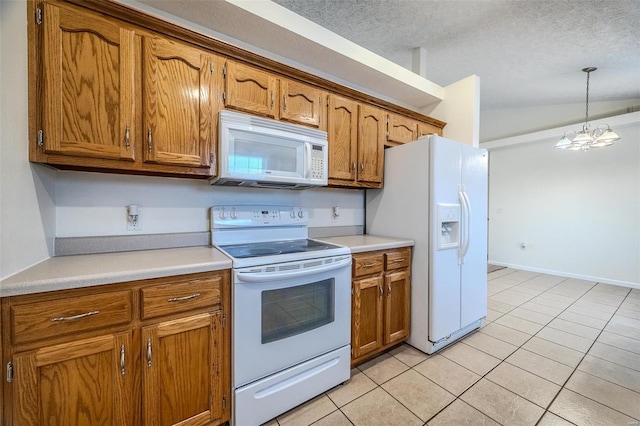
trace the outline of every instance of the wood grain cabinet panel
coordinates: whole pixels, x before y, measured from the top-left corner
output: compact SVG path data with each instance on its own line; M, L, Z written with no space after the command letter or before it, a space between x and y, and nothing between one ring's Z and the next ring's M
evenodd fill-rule
M417 139L417 121L413 119L395 114L388 113L387 118L387 124L386 145L392 146L413 141Z
M408 338L409 332L410 310L410 283L409 274L407 270L397 272L387 273L384 278L385 282L385 317L384 344L387 345L402 341Z
M364 104L359 105L358 134L358 181L372 187L381 187L383 176L385 127L384 113L381 109Z
M443 131L442 127L438 127L434 125L427 123L422 122L418 122L417 127L417 137L420 137L432 134L436 134L442 136L442 131Z
M146 149L143 149L145 161L170 165L194 167L208 167L210 163L210 153L213 142L212 127L212 110L213 60L210 54L185 44L157 37L144 37L144 79L145 83L144 104L144 130Z
M352 312L352 358L357 358L378 350L383 344L383 299L382 276L372 277L353 281Z
M135 128L134 109L134 32L94 14L77 13L71 10L44 3L42 62L43 78L43 131L42 144L45 152L74 156L133 161Z
M221 360L216 349L222 345L222 336L221 311L213 314L203 314L160 323L143 329L142 336L145 353L143 360L143 415L146 424L159 425L199 425L208 424L221 416L219 405L214 403L220 400L218 383Z
M129 425L134 424L132 393L135 374L133 370L133 360L136 354L132 353L131 332L112 335L106 335L43 348L14 355L15 383L15 397L13 403L13 425L54 425L64 426L87 425Z
M323 101L323 91L312 86L291 80L283 78L280 81L280 95L281 99L280 114L280 119L317 128L321 128L326 127L323 120L326 109L326 105Z
M63 298L53 301L46 301L12 305L10 311L12 344L18 344L76 333L89 331L116 325L129 323L133 317L133 311L130 291L125 290L121 291L108 292Z
M278 118L279 100L277 93L278 86L276 76L270 73L248 65L231 60L226 61L224 76L225 80L225 108L229 108L260 115L271 118Z
M393 249L353 254L352 287L352 333L351 340L352 350L351 365L355 366L409 338L410 328L410 285L411 247Z
M222 285L223 279L219 276L209 277L141 288L142 312L142 317L145 319L153 318L159 316L172 314L210 306L220 306L222 299Z
M333 183L355 183L356 175L357 150L358 148L357 141L358 106L357 102L349 99L334 95L328 95L328 120L329 162L329 180Z

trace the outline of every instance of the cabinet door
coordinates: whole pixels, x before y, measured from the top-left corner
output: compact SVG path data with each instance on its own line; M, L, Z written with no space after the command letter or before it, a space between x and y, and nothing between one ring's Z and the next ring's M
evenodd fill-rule
M229 60L226 64L225 81L225 107L261 115L272 118L277 118L276 113L278 111L277 82L275 75L259 69Z
M352 314L352 346L354 359L376 350L382 346L383 342L383 298L382 277L378 276L374 277L353 281Z
M202 314L165 322L142 329L143 415L146 424L155 425L198 425L207 424L220 417L222 412L221 387L219 375L221 371L221 355L222 340L221 311L213 314Z
M394 114L388 114L386 142L387 141L391 147L396 144L400 144L414 141L417 137L417 122L410 118Z
M398 272L385 274L385 319L384 342L385 345L406 339L409 334L410 310L410 281L409 274L406 270Z
M357 145L358 103L338 96L329 95L328 124L329 160L329 179L336 179L350 181L355 181L356 177Z
M384 115L381 109L366 105L359 105L359 123L358 146L358 181L369 183L382 183L384 154L384 146L385 130Z
M14 410L13 424L36 425L125 425L132 424L135 417L133 406L133 387L134 381L132 345L130 332L113 335L107 335L54 346L46 347L14 356L15 371Z
M76 156L133 161L134 157L133 138L135 134L134 127L134 32L92 14L58 7L44 3L43 87L43 124L45 152Z
M213 78L213 61L208 53L187 45L156 37L146 37L144 41L144 79L145 83L144 104L144 132L146 145L144 151L145 161L163 164L192 167L207 167L210 163L210 152L212 141L211 123L212 119L211 95Z
M323 114L324 103L322 101L322 91L309 85L285 79L281 79L280 84L281 103L280 112L280 119L300 124L308 125L314 127L319 128L321 124L321 118Z
M426 135L435 134L442 136L442 128L437 127L428 123L418 122L417 129L417 133L418 131L417 137L421 137Z

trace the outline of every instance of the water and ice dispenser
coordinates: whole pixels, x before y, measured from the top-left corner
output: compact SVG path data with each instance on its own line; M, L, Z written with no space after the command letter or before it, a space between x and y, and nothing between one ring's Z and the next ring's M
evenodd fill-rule
M453 249L458 248L460 244L460 204L445 204L437 203L438 229L437 250Z

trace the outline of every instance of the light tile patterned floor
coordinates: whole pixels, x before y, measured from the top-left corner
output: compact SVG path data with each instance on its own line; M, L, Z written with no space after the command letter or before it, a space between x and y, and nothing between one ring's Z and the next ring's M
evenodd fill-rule
M363 426L454 425L640 425L640 290L510 269L488 273L488 318L481 329L431 357L405 344L353 369L351 380L268 422L268 426L347 425Z

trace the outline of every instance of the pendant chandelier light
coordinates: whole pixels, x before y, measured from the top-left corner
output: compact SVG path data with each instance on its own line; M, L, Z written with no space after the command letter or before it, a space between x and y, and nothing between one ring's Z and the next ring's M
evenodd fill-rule
M598 148L612 145L616 141L620 139L618 135L606 124L602 124L590 131L589 116L589 77L590 73L596 70L596 67L588 67L581 70L587 73L586 96L586 105L585 122L581 131L577 132L573 130L567 131L557 143L555 149L573 150L587 150L591 148ZM573 139L569 139L566 135L572 133L576 135Z

